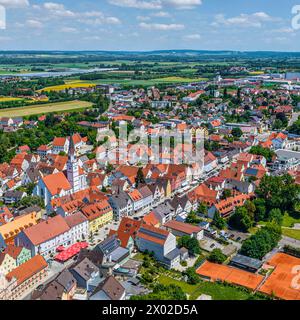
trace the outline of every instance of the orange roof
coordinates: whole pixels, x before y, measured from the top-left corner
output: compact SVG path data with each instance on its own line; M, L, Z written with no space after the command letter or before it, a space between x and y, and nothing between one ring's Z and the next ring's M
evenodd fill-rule
M213 281L222 281L245 287L254 290L260 285L264 278L263 276L255 274L249 272L234 268L229 266L216 264L206 261L203 265L198 268L196 272L200 275L209 278Z
M41 222L36 225L24 230L24 233L32 243L32 244L36 246L55 238L60 235L66 232L70 229L68 225L62 216L59 215L42 222Z
M164 226L164 227L168 228L182 232L186 234L192 235L194 233L198 233L202 230L200 227L196 226L186 223L173 220L169 220Z
M90 204L83 208L82 207L82 212L89 221L95 220L101 216L110 212L112 212L112 209L108 201L106 200L105 200L92 204Z
M234 210L234 208L243 206L246 201L250 199L253 195L254 194L248 194L250 195L245 194L241 194L234 197L231 197L221 201L217 204L215 204L215 206L220 213L221 215L226 216Z
M300 282L297 277L299 274L300 259L283 253L276 253L267 263L267 265L275 267L275 269L262 286L259 291L270 295L273 294L277 297L281 299L288 300L300 300Z
M120 225L117 231L111 230L111 235L116 234L118 238L121 242L121 246L125 248L127 247L130 237L134 240L140 227L142 222L130 218L124 217L121 221Z
M144 224L143 224L139 230L137 236L139 238L141 238L150 242L153 242L157 244L164 245L164 244L166 240L169 235L169 232L165 230L148 225Z
M189 199L193 202L194 201L204 201L208 203L214 203L218 200L217 199L218 192L209 188L207 185L203 184L200 184L195 190L188 194Z
M61 138L59 137L55 137L57 138L54 138L52 145L56 147L63 147L65 144L67 139L65 137Z
M3 252L7 254L13 258L13 259L17 259L23 248L24 247L17 247L13 245L12 246L11 244L7 246Z
M143 199L143 197L140 192L136 189L131 192L129 193L128 194L133 201L138 201L142 199Z
M47 176L42 179L47 188L51 194L53 196L59 194L61 190L63 190L67 191L71 189L72 188L64 173L60 172L59 173L53 174Z
M36 214L34 214L30 213L19 217L16 219L12 221L0 226L0 234L3 236L4 240L9 239L16 236L19 233L25 229L29 228L37 223L37 219Z
M19 285L31 278L36 274L40 272L48 267L47 263L43 257L39 255L36 255L31 259L21 265L6 275L7 280L10 281L14 278L18 279L17 280L17 284Z
M144 222L148 225L156 227L160 225L160 223L156 216L154 212L153 211L148 214L144 216L143 221Z

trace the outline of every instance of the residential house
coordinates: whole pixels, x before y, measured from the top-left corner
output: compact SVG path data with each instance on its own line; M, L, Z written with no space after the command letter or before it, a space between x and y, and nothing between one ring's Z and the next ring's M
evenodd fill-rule
M164 227L174 235L177 237L190 236L188 237L194 238L198 240L202 240L204 236L204 230L200 227L189 224L182 222L171 220L164 225Z
M18 300L25 296L35 286L44 281L48 273L48 265L44 258L39 255L37 255L32 258L7 274L4 279L2 279L5 283L3 291L0 290L0 300ZM1 278L0 281L1 284Z
M114 276L109 276L98 285L89 298L89 300L114 300L112 301L121 300L125 300L126 294L126 290Z
M103 200L95 203L89 204L85 206L81 209L81 211L86 218L88 219L89 225L89 233L93 233L97 232L100 228L109 223L113 221L113 210L108 201L107 200Z
M89 292L93 292L93 291L97 286L101 280L100 278L100 274L99 269L94 263L87 258L84 258L84 259L76 263L72 267L68 269L76 280L77 284L78 287L83 288Z
M31 298L33 300L55 301L58 300L72 300L75 294L77 287L77 283L71 272L68 270L64 270L53 280L40 290L36 289Z
M155 258L161 263L170 269L175 268L179 266L180 260L180 250L176 246L176 237L167 231L159 228L157 228L143 224L139 230L136 237L136 243L139 250L143 252L147 251L149 252L153 252Z

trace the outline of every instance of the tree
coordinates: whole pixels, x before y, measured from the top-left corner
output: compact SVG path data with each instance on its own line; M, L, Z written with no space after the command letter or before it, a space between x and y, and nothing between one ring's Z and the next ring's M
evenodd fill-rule
M264 199L266 207L266 215L265 219L268 220L268 214L271 210L276 208L280 209L282 213L286 211L289 213L293 213L296 207L299 203L300 188L299 185L296 185L293 178L288 174L281 176L264 176L261 181L259 186L255 192L258 198Z
M137 189L140 184L144 184L145 183L145 179L144 174L141 167L140 169L139 167L135 181L135 185Z
M258 230L256 234L252 235L249 239L245 240L240 251L241 254L257 259L261 259L276 246L281 238L281 227L275 223L270 223Z
M189 236L184 236L178 239L178 245L180 248L184 247L187 249L188 249L190 254L195 255L200 254L201 252L200 246L198 240Z
M281 225L283 221L283 215L281 211L279 210L281 209L272 209L269 214L268 220L271 222L274 222L278 224L279 225Z
M201 220L196 214L194 211L191 211L188 215L186 219L186 222L190 224L198 224L202 221Z
M253 202L255 206L255 217L254 217L256 222L263 221L265 220L266 214L266 204L265 200L261 198L256 198L258 199L254 199Z
M238 207L235 212L229 219L229 225L233 228L243 232L248 232L248 230L252 227L254 222L252 218L245 207Z
M223 192L222 199L224 200L232 196L232 191L229 189L225 189Z
M268 162L271 162L273 157L275 156L275 152L269 149L270 148L265 148L261 146L254 146L250 149L249 153L252 154L256 155L260 155L264 157L265 157Z
M224 219L223 219L218 211L216 211L214 215L213 221L213 225L220 230L222 230L226 227L226 223Z
M221 250L219 249L214 249L210 254L208 257L208 261L215 263L221 264L225 262L227 260L227 256L223 254Z
M189 268L185 271L185 274L188 278L187 282L190 284L194 285L200 282L200 277L196 272L195 268L191 267Z
M232 136L234 136L236 138L240 138L243 134L242 130L239 128L233 128L231 132Z
M208 213L208 208L206 204L207 203L201 202L200 203L197 210L197 214L205 215L205 217Z
M45 207L44 200L41 198L37 196L26 196L17 203L14 205L17 207L26 207L35 206L39 206L39 207L44 209Z

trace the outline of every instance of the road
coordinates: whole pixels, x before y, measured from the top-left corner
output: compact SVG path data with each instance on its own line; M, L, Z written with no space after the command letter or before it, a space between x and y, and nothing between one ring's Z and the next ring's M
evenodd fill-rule
M292 116L289 122L289 126L290 126L297 121L300 115L300 112L294 112L292 115Z

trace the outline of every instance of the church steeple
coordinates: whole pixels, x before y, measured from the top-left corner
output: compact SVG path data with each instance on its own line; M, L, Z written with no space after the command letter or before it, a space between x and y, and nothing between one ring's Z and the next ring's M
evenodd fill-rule
M76 155L75 154L76 150L75 149L74 141L73 140L73 135L70 136L69 150L68 155L69 159L72 158L70 159L74 159Z
M67 178L71 185L74 193L80 190L80 186L79 169L79 165L76 156L75 146L74 144L73 137L71 134L70 138L69 147L68 157L67 168Z

